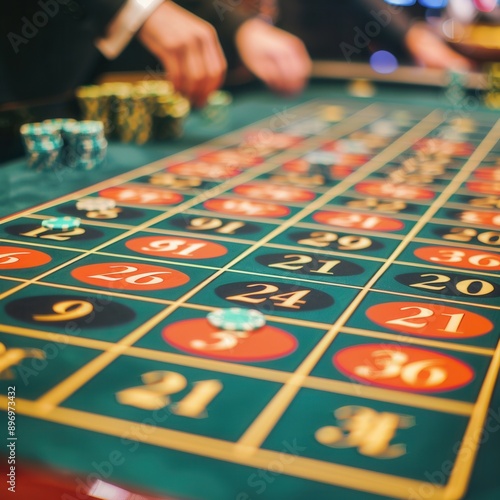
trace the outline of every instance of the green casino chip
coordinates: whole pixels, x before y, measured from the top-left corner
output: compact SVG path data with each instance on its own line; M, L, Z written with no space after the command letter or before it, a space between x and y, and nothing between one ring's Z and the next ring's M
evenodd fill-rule
M42 226L47 228L51 230L58 230L67 231L79 227L81 223L81 218L66 216L64 217L46 219L42 221Z
M265 325L265 318L263 314L256 310L233 307L233 308L218 309L208 314L207 317L209 323L218 328L228 331L251 331L259 328Z

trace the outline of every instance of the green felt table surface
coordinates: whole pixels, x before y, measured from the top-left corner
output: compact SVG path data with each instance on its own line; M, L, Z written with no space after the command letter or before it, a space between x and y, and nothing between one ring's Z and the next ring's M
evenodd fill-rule
M0 172L0 217L73 191L165 157L207 141L220 135L276 114L289 112L295 106L312 99L349 98L346 83L319 81L311 84L301 95L292 98L279 96L261 88L252 86L244 90L236 90L228 122L222 126L207 124L198 112L193 113L186 123L184 138L164 144L152 143L138 147L131 144L110 143L106 166L96 171L84 172L67 170L54 173L38 173L29 171L23 159L15 160L2 165ZM372 98L366 99L367 104L375 101L406 104L421 104L425 106L449 106L441 88L427 87L399 86L379 84L377 94ZM478 105L482 112L488 112L481 104L479 99L473 97L472 106Z
M284 475L279 472L280 464L269 463L268 472L242 465L191 455L183 451L164 452L143 438L139 444L132 439L135 431L140 433L141 413L134 416L136 424L130 428L128 437L107 435L19 415L17 420L19 440L17 446L18 456L59 469L69 470L87 478L95 472L109 481L179 498L215 500L230 500L332 498L347 500L370 500L385 497L339 488L333 490L321 483ZM177 141L163 144L154 143L141 146L111 143L104 168L92 172L66 171L37 173L28 170L24 158L0 166L0 218L101 181L192 147L238 128L280 113L293 113L293 107L312 99L349 99L345 82L312 82L301 96L290 98L279 97L259 87L251 87L235 92L228 122L222 126L209 126L197 111L187 121L184 137ZM500 385L497 385L487 418L487 425L474 469L466 500L495 500L500 498ZM224 385L242 406L233 410L215 407L214 412L220 415L220 421L210 429L210 436L231 441L237 438L266 399L276 391L278 384L254 380L245 387L243 398L237 377L226 375ZM65 402L64 407L99 411L110 417L120 417L120 407L93 397L101 384L119 382L128 387L126 381L132 366L142 372L161 367L159 363L136 359L128 364L122 359ZM409 86L379 85L375 96L365 102L397 103L446 108L448 104L441 89ZM407 467L408 478L425 476L430 483L440 483L442 476L441 469L450 453L441 451L424 463L413 463L409 457ZM91 350L68 345L63 352L64 362L55 370L47 371L48 384L63 379L73 359L82 365L94 357L95 353ZM421 429L411 438L415 441L439 439L440 429L463 427L463 419L455 415L447 418L441 414L425 429ZM269 449L307 456L309 443L297 443L276 431L265 443ZM288 419L300 418L301 408L321 408L324 403L312 390L303 390ZM28 397L34 398L46 389L42 381L38 387L33 379ZM426 500L432 493L425 489L409 494L408 498ZM185 376L208 378L210 373L198 374L198 368L184 368ZM311 343L316 339L297 326L295 334ZM495 117L495 112L484 109L477 97L471 100L479 111ZM29 347L43 347L43 340L29 342ZM144 348L155 349L155 345L144 340ZM358 458L353 455L347 465L355 465ZM380 471L389 472L391 465L383 464ZM3 417L0 421L2 437L6 424ZM111 327L107 331L113 339L114 331ZM149 304L153 313L157 304ZM99 340L99 331L95 331L95 338ZM189 432L182 425L178 430ZM464 393L465 400L473 396ZM244 407L247 402L249 406L248 413ZM447 443L451 450L455 443ZM282 365L284 370L294 368ZM293 356L288 362L295 363Z

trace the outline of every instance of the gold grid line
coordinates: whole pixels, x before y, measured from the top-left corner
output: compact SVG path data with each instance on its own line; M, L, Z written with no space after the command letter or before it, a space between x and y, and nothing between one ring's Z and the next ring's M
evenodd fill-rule
M134 436L135 441L203 456L214 459L266 470L273 461L280 460L284 467L283 473L287 475L351 489L398 498L407 499L409 490L417 491L422 486L430 483L338 464L329 463L297 455L285 464L280 458L282 452L261 449L251 456L242 455L232 442L156 427L153 433ZM74 428L77 421L79 428L122 438L128 434L136 422L59 407L54 409L50 414L41 413L38 405L29 401L16 398L16 413L42 419ZM446 500L443 496L443 487L432 483L432 496L427 497L432 500ZM7 409L7 397L0 396L0 408Z
M295 372L290 382L283 387L254 421L240 439L239 443L243 452L253 454L260 447L295 397L304 378L309 374L336 337L340 329L354 312L376 282L387 270L411 241L446 201L481 160L486 155L496 142L500 125L499 120L478 147L452 182L447 186L417 223L409 232L400 244L345 310L329 331L311 352ZM420 128L424 128L421 121ZM472 461L468 464L472 468Z
M265 241L271 239L282 226L270 233L212 275L190 290L164 310L148 320L135 330L122 339L107 352L90 362L58 385L54 387L39 399L39 403L48 411L53 407L61 402L124 352L124 349L133 344L181 305L215 279L234 264L245 257L257 248L263 245ZM294 223L295 219L299 219L302 212L311 212L322 203L326 195L323 195L315 200L310 206L284 222L284 226L288 227ZM350 116L350 121L354 121L354 124L343 122L344 128L339 127L339 138L351 130L355 130L360 126L357 122L359 112ZM124 238L140 230L144 223L135 230L116 238L93 249L93 253L118 239ZM228 190L227 184L240 184L244 174L224 184ZM161 215L149 221L147 225L151 225L163 219ZM375 117L368 116L369 124ZM170 217L172 213L167 213L163 218ZM361 123L368 122L365 117ZM260 168L256 175L263 172ZM364 110L369 110L370 106ZM330 139L332 134L330 129Z
M0 294L0 300L1 300L37 281L94 253L95 252L140 231L144 228L151 226L183 211L197 204L202 201L218 195L239 184L243 181L251 179L274 167L270 167L265 163L255 169L249 169L238 176L229 180L224 183L209 190L205 193L199 196L186 201L166 212L158 215L132 228L124 233L102 243L80 255L33 278L24 284ZM360 118L359 112L350 116L349 119L341 123L344 127L344 132L339 124L330 127L330 133L334 130L338 129L338 137L341 137L350 131L355 130L368 120L368 123L377 117L368 113L368 117ZM53 207L59 200L46 204ZM374 106L369 106L362 111L368 111ZM329 137L335 137L334 133ZM17 213L17 217L22 216ZM356 122L359 119L360 123Z

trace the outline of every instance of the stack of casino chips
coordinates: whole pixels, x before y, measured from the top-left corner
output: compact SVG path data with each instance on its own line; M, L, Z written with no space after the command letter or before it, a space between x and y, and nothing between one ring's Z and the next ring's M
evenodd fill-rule
M29 167L38 171L43 170L56 170L62 168L71 168L85 170L91 170L101 165L105 158L107 150L107 142L104 136L103 122L93 121L83 121L79 122L71 119L55 119L37 123L29 123L22 126L20 131L27 154Z
M65 124L62 128L62 135L65 143L63 155L63 161L66 166L81 170L91 170L101 165L104 161L107 151L107 141L104 134L104 126L102 122L98 121L73 121Z
M187 100L174 90L171 82L152 80L150 81L141 81L134 83L110 82L97 85L80 87L76 93L84 120L98 120L104 123L106 136L124 142L143 144L151 140L166 140L178 137L183 133L184 122L190 111L190 106Z
M488 72L487 87L484 99L485 104L490 108L495 109L500 109L500 63L496 62L489 65Z
M30 123L22 125L20 130L24 146L27 154L29 167L36 170L50 170L58 167L60 163L60 159L64 144L60 129L54 123Z
M208 97L206 106L203 109L202 113L203 117L213 125L220 126L225 126L228 124L229 114L228 110L230 105L232 102L232 95L225 91L215 91Z

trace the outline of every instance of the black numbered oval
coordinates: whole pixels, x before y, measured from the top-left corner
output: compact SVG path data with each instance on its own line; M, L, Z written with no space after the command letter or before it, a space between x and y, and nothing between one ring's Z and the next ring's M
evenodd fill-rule
M337 259L332 256L316 256L304 254L295 254L291 252L284 254L267 254L256 257L256 261L261 264L272 269L276 269L289 272L308 275L337 276L349 276L362 274L364 270L360 265L348 261Z
M238 282L226 284L218 287L215 291L218 296L228 301L252 308L267 311L277 310L291 312L308 311L322 309L330 306L334 304L334 299L329 295L321 291L305 286L300 285L257 281L259 282Z
M27 297L11 301L5 305L5 310L8 315L18 320L32 324L52 326L64 326L69 324L82 328L95 328L110 327L124 324L134 319L136 315L132 309L115 301L114 299L106 297L92 297L72 295L45 295Z
M99 211L97 210L78 210L76 206L66 205L57 208L57 211L66 215L84 218L95 219L106 221L120 220L125 219L135 219L145 217L145 212L134 208L124 207L116 207L112 209Z
M28 224L14 225L5 227L5 231L9 234L17 236L23 236L27 238L35 238L43 240L56 241L81 240L90 240L100 238L104 236L104 232L88 227L79 227L68 231L56 230L50 230L42 227L41 224Z
M217 235L232 235L253 234L259 232L260 230L259 226L246 222L219 218L199 216L179 216L174 218L170 219L172 225L181 229L196 232L202 232Z
M500 286L487 280L467 276L463 275L435 273L411 273L399 275L394 278L401 284L420 290L423 290L431 293L474 298L491 297L495 297L500 296Z
M500 247L500 231L480 229L479 230L472 227L436 227L432 232L440 237L441 239L454 242L467 243L485 246Z
M360 235L354 235L346 233L341 233L326 231L301 231L291 233L287 236L290 240L298 244L313 248L321 248L339 251L352 252L376 251L385 248L383 244L366 236Z

